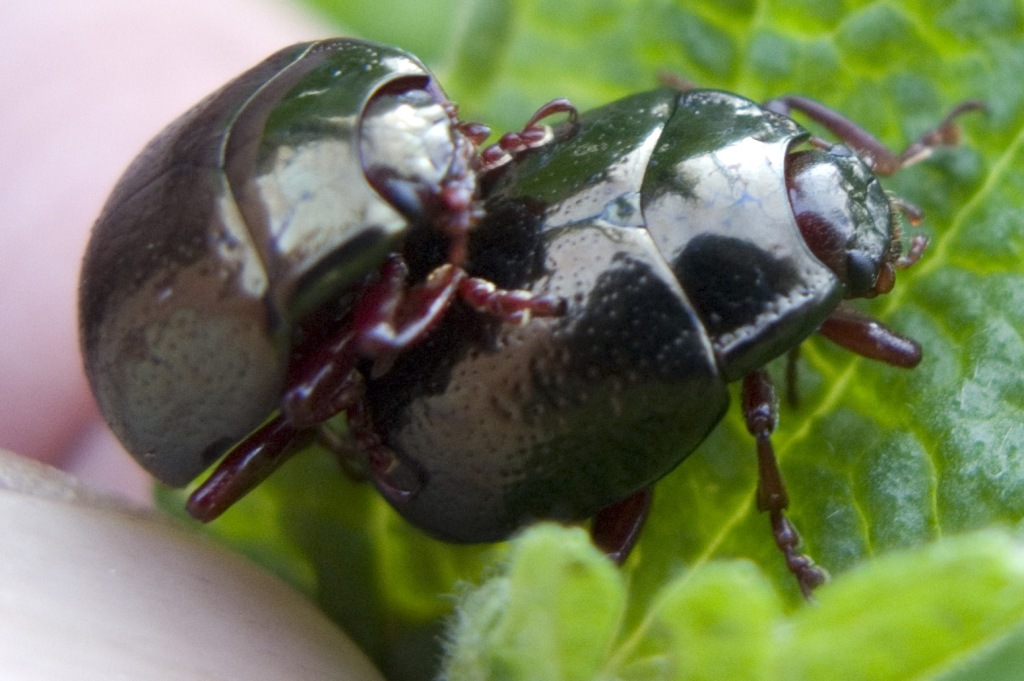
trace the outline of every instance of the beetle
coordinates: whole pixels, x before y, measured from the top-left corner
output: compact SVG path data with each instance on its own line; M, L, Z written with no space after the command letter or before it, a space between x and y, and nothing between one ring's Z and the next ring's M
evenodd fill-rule
M581 115L564 99L546 104L516 133L481 151L486 127L465 123L420 61L400 50L347 38L284 49L211 96L160 134L125 173L97 222L83 266L80 302L85 367L101 409L128 450L162 482L184 485L230 449L211 476L189 499L189 512L209 521L258 483L328 419L345 412L353 444L335 447L364 471L401 515L434 536L454 542L500 541L535 519L594 520L591 533L610 556L624 560L643 525L654 484L697 448L727 408L729 382L742 381L742 407L759 454L758 507L769 514L776 541L806 595L825 575L800 549L770 439L777 418L774 391L763 365L793 349L815 331L865 356L908 368L921 359L918 345L841 302L888 292L895 269L917 260L923 240L902 256L897 214L919 218L916 208L886 195L875 176L894 173L954 139L953 118L980 105L967 101L899 156L839 115L808 99L787 96L762 106L728 92L666 87L626 98ZM820 122L846 143L832 145L812 137L787 115L792 108ZM553 128L539 122L562 111L570 120Z
M288 409L288 426L280 419L251 442L266 449L271 442L287 443L307 423L322 420L306 406L337 412L357 392L360 379L345 356L371 357L396 352L422 334L452 298L479 286L459 268L466 235L476 219L478 143L489 132L482 126L459 122L456 110L421 61L402 50L360 40L336 39L292 46L273 55L202 101L157 136L124 173L97 220L83 262L79 296L80 336L86 372L102 412L123 444L155 477L173 486L188 483L278 409ZM366 285L384 269L393 275L406 266L388 255L422 230L438 234L448 250L427 272L417 272L417 286L398 285L383 299ZM302 359L332 340L322 329L355 309L361 320L346 326L348 351L335 351L330 368L323 360L303 375ZM521 315L530 305L488 289L474 295L479 304ZM543 300L532 307L543 313Z
M401 355L387 373L367 383L365 429L373 430L380 456L392 458L392 477L404 480L400 495L381 487L402 515L435 536L458 542L496 541L536 518L593 519L594 539L620 560L628 552L643 525L653 486L699 445L727 410L729 382L742 381L741 400L747 428L756 440L759 465L758 509L768 512L775 539L805 595L824 580L825 572L799 551L799 535L783 513L789 503L770 440L777 419L776 398L764 364L792 350L814 331L863 356L910 369L922 359L919 345L849 306L844 299L875 296L893 289L896 269L914 264L926 244L919 238L902 254L899 215L920 219L918 209L885 193L876 175L890 174L928 155L936 144L954 142L953 118L980 105L972 100L959 105L936 127L897 156L841 116L804 97L785 97L761 106L735 94L710 90L664 88L628 97L584 114L542 146L515 154L483 177L484 214L470 237L466 269L498 286L567 301L566 312L516 327L456 306L424 341ZM818 141L785 114L797 108L841 135L845 145Z

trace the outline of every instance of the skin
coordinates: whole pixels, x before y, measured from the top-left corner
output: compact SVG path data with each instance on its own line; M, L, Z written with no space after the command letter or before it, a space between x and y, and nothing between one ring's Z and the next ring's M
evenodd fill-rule
M96 494L58 471L0 449L0 532L6 553L1 570L5 593L0 616L0 668L6 678L30 681L125 678L157 681L193 679L258 679L382 681L381 676L358 648L303 596L262 569L149 512L132 509Z
M173 3L105 0L86 3L58 0L46 3L4 3L0 8L0 88L7 104L0 108L0 214L5 217L0 242L5 264L0 269L0 316L4 321L0 349L0 447L73 471L91 485L142 500L148 498L148 480L108 432L94 405L81 369L77 333L77 286L80 260L93 222L114 182L144 143L180 112L244 69L286 44L330 35L333 31L277 0L177 0ZM237 30L243 15L245 31Z

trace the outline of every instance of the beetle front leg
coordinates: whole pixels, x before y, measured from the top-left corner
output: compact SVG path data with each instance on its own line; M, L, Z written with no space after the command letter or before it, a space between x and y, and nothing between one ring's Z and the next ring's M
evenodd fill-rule
M784 555L788 569L795 577L804 596L810 598L812 590L826 581L827 573L815 564L812 559L798 550L801 542L798 532L783 512L788 508L788 497L783 479L779 469L770 437L777 423L777 403L774 387L768 374L763 370L757 370L744 376L742 391L742 407L748 431L756 438L759 469L757 496L758 509L769 514L775 542Z
M575 127L578 123L579 117L578 111L567 99L559 98L550 101L538 109L519 132L509 132L502 136L498 142L485 148L480 155L483 171L492 170L509 162L517 155L527 150L541 146L549 142L553 136L550 126L538 124L543 119L559 113L567 113L570 124Z
M407 270L400 256L392 256L385 265L378 280L354 307L353 315L359 351L365 356L381 359L384 365L391 357L419 341L441 320L448 307L456 296L472 308L510 323L523 324L532 316L556 316L564 312L564 303L548 296L536 296L527 291L500 289L488 280L468 276L464 270L449 263L434 269L424 283L409 287L405 282Z
M566 301L547 296L537 296L526 290L515 290L499 289L490 281L475 277L467 277L460 282L459 291L461 300L478 311L493 315L506 322L518 325L525 325L532 316L548 317L563 315L566 309Z
M956 118L967 112L985 110L985 104L979 100L967 100L955 106L935 128L923 134L897 155L870 133L841 114L812 99L800 96L785 96L765 102L765 108L788 117L790 111L795 109L824 126L855 151L877 175L891 175L903 168L928 158L936 146L955 146L959 140L959 131L955 123Z
M411 287L407 283L408 270L401 255L393 254L385 263L376 282L368 288L353 307L352 327L356 334L357 347L360 354L371 358L399 352L418 341L441 319L458 291L458 284L466 276L464 270L450 264L443 265L432 271L424 283Z
M903 368L913 368L921 361L922 353L920 345L912 339L897 332L871 317L860 312L851 306L843 303L836 308L819 328L819 332L834 343L861 356Z
M347 409L360 400L364 391L363 377L355 368L360 357L374 360L374 374L384 373L394 357L423 338L442 319L456 295L471 307L511 323L524 324L532 315L549 316L561 314L565 304L546 296L534 296L528 292L499 289L487 280L467 276L461 268L446 264L435 269L423 283L410 287L407 283L407 268L401 256L393 255L383 265L376 281L367 288L353 307L351 321L331 337L322 340L306 353L297 365L290 367L288 383L281 402L282 412L293 427L302 428L316 425Z

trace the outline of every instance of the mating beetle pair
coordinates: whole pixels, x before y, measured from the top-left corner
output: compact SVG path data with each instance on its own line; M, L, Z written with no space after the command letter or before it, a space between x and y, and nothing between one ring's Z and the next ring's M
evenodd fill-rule
M81 336L87 374L102 411L126 447L157 479L183 485L231 450L188 503L193 516L209 521L263 479L331 416L346 413L352 441L334 447L370 477L399 513L434 536L457 542L497 541L533 520L593 518L594 539L611 554L624 559L642 527L653 485L700 444L728 406L727 383L743 380L743 413L757 443L760 471L758 505L769 513L776 540L806 594L824 576L798 549L797 533L784 516L787 498L770 443L776 412L773 388L762 365L794 348L815 330L857 353L903 367L920 359L918 345L845 306L842 299L883 294L893 287L894 269L916 260L922 240L902 257L896 213L916 211L885 194L877 180L951 141L953 116L978 104L965 103L899 157L834 112L803 98L783 98L762 107L728 92L664 88L636 95L581 115L558 99L542 109L522 130L481 151L487 128L463 122L423 64L400 49L338 38L284 49L201 102L153 140L120 180L96 225L84 263L80 294ZM786 115L792 107L823 123L849 146L816 141ZM570 121L552 129L538 121L565 111Z

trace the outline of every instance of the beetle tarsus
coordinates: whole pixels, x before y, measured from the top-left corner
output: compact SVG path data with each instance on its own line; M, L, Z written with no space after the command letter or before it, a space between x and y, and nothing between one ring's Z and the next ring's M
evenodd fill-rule
M456 128L464 135L476 145L482 144L491 134L491 129L486 125L478 122L464 121L460 121L456 119Z
M627 498L601 510L594 518L591 525L591 536L595 545L603 551L614 562L619 565L623 564L630 554L638 539L648 517L653 498L653 488L645 487Z
M578 129L579 113L568 99L559 98L547 102L534 113L519 132L509 132L502 136L498 142L482 150L480 156L483 171L492 170L509 162L525 151L547 144L554 137L551 128L545 125L539 125L540 121L548 117L562 113L568 114L568 121L573 130Z
M382 266L378 280L365 291L353 309L353 327L357 335L357 346L361 354L370 357L399 352L419 340L441 319L458 290L458 282L465 277L465 271L448 263L433 270L424 283L411 287L406 284L407 268L401 256L394 254Z
M984 112L988 107L980 100L966 100L953 107L935 128L926 132L908 146L898 157L898 164L894 171L901 169L928 158L937 146L954 146L959 144L961 136L960 130L954 121L962 114L974 111Z
M769 511L770 522L777 547L781 550L784 555L787 567L790 572L796 579L802 594L808 601L813 599L813 590L828 581L828 572L819 566L808 556L800 552L801 539L795 527L781 510Z
M383 443L362 403L356 403L348 413L349 428L357 449L365 458L367 472L374 482L378 490L391 502L399 505L410 500L422 488L422 477L419 471L408 463L400 461L394 451Z
M795 527L783 512L788 508L788 496L770 438L777 422L777 401L774 387L766 371L760 369L745 375L742 388L742 407L748 431L756 438L759 476L756 496L758 510L768 513L776 544L783 554L789 571L794 575L805 598L811 599L811 592L828 578L826 573L808 556L799 551L801 540Z
M566 305L565 301L548 296L537 296L526 290L511 290L499 289L490 281L474 277L468 277L459 283L460 298L468 305L479 311L493 315L505 322L520 325L526 324L532 316L549 317L564 314Z

